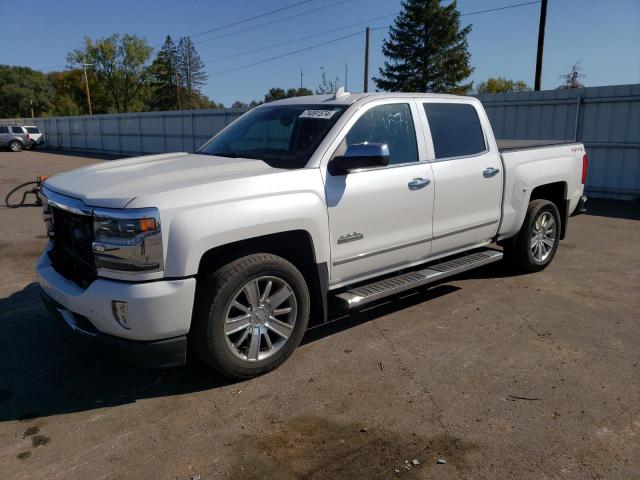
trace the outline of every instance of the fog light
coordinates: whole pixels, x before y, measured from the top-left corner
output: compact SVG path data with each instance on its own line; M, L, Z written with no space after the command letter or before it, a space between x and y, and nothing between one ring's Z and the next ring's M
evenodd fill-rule
M122 327L126 329L130 329L129 319L128 318L127 303L122 301L112 301L112 310L114 317Z

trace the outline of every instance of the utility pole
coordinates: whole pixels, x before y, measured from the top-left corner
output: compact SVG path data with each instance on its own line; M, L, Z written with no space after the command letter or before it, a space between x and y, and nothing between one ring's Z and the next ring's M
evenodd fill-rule
M541 80L543 56L546 21L547 9L548 0L542 0L541 4L538 39L537 49L536 66L535 76L534 91L540 91L541 87Z
M86 66L90 66L94 64L84 63L82 63L83 73L84 78L85 82L86 96L87 97L88 111L89 115L92 115L92 108L90 94L87 72Z
M364 85L363 92L366 93L368 92L368 87L369 65L369 54L370 32L370 27L366 27L365 46L364 74Z
M303 70L301 67L300 72L300 89L304 88L303 87Z
M30 103L30 108L31 114L31 118L34 118L33 101L31 98Z
M348 91L348 65L349 64L345 63L345 91Z

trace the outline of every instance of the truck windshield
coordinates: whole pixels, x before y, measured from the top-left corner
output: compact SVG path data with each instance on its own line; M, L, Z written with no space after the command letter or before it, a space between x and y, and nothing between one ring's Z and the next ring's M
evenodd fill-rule
M292 169L304 167L312 154L334 124L347 108L347 106L316 105L289 105L257 108L247 113L202 146L197 153L235 158L244 158L259 159L276 168L285 168Z

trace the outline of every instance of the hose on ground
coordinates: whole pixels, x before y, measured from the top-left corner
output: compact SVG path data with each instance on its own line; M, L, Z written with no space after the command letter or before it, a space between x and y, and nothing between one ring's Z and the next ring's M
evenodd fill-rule
M15 208L31 206L41 206L41 202L37 195L40 188L41 182L40 178L39 180L33 181L25 182L19 185L14 188L6 195L5 199L5 203L7 207L11 208ZM20 202L16 203L11 203L11 198L15 193L24 188L31 185L36 185L32 189L24 191L21 198ZM31 194L35 196L35 201L32 203L27 203L27 196Z

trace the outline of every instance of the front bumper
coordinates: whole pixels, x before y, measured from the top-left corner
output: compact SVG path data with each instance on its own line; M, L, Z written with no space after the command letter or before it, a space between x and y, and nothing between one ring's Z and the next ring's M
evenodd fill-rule
M145 365L162 366L183 364L186 353L186 335L189 330L195 293L196 279L191 278L133 283L98 278L85 289L66 279L54 270L46 254L39 259L36 270L38 281L43 291L45 301L52 312L78 333L112 346L125 357ZM124 329L113 316L112 300L127 302L130 329Z
M142 367L153 368L161 368L184 365L186 363L187 341L186 335L155 341L140 341L124 339L99 332L85 317L76 314L65 308L42 291L41 296L43 302L51 314L58 320L67 324L73 331L91 341L105 345L123 358Z

